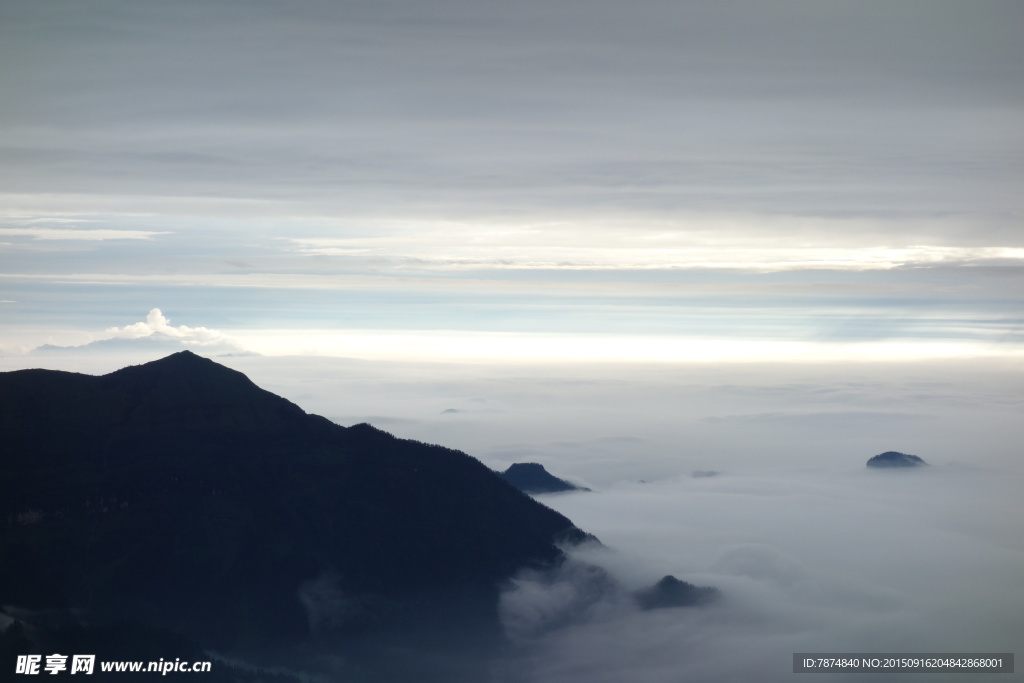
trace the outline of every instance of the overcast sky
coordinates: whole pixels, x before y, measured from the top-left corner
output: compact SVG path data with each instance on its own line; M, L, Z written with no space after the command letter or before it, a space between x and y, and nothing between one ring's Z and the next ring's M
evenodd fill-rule
M224 331L255 352L407 357L418 355L566 356L565 348L589 344L595 357L665 357L651 343L674 344L671 358L701 357L700 344L739 343L725 357L1019 354L1024 252L1020 187L1024 185L1024 10L1019 2L635 2L236 2L40 2L0 0L0 314L6 353L19 353L42 343L79 344L142 321L156 307L173 324ZM437 344L420 335L451 333Z

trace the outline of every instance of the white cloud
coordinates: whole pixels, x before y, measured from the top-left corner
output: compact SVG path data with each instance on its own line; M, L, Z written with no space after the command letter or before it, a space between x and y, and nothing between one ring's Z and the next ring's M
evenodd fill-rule
M121 327L109 327L104 334L103 339L121 339L166 338L200 346L210 346L224 344L237 345L237 342L228 335L222 332L204 327L172 326L169 320L158 307L150 310L145 321L132 324Z

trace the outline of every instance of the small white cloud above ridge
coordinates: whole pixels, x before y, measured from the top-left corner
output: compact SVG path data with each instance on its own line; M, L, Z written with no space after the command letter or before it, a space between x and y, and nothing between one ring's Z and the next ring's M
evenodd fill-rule
M121 339L164 338L178 340L185 344L192 344L200 346L227 345L238 346L238 342L223 332L204 327L172 326L169 320L158 307L150 310L144 322L139 322L121 327L111 327L106 330L103 339Z

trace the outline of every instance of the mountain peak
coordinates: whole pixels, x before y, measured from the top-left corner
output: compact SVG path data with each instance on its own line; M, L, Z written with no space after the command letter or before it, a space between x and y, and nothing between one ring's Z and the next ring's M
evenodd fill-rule
M154 367L182 369L187 368L197 368L212 369L217 368L228 370L229 369L205 357L186 349L168 355L162 358L137 366L130 366L115 372L123 372L132 368Z
M566 517L515 491L480 462L459 451L397 438L366 424L344 429L254 385L245 375L187 350L99 377L44 370L0 374L0 469L8 476L0 477L0 548L19 547L19 552L0 553L0 605L85 610L93 619L129 619L185 631L206 642L228 648L308 636L398 630L429 621L454 629L496 627L499 588L522 568L551 566L565 557L558 543L589 538Z
M177 359L198 359L203 358L192 352L191 350L187 349L171 354L162 360Z

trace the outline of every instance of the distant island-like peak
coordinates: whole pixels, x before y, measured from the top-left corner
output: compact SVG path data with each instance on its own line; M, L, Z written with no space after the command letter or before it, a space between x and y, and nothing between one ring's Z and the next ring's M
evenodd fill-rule
M899 468L916 467L928 465L923 459L917 456L894 451L888 451L870 458L867 462L867 467L876 468Z
M651 587L639 591L634 594L634 598L642 609L646 610L699 605L710 601L718 596L719 591L712 587L700 587L681 580L671 575L666 575Z
M540 463L515 463L499 475L506 481L525 493L550 493L579 490L584 491L590 491L586 488L578 486L552 475Z

